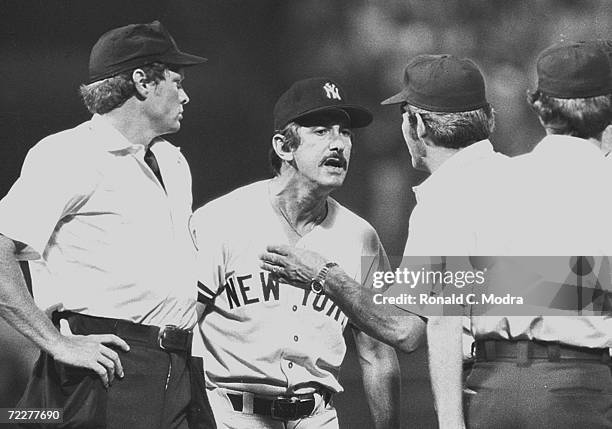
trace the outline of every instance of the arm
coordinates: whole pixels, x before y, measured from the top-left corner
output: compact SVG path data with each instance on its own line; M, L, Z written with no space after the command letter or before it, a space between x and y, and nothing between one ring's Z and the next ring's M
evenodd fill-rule
M325 283L325 291L351 320L357 326L369 335L404 352L412 352L418 347L425 330L425 322L418 316L391 305L379 305L374 303L374 297L378 292L370 288L364 287L344 273L342 269L336 266L329 270ZM311 279L315 277L326 262L321 256L314 252L287 246L268 246L267 252L261 255L262 268L275 274L283 282L299 287L309 287Z
M123 378L123 369L117 353L104 344L116 346L125 351L130 350L126 342L114 335L62 336L44 313L35 304L29 293L16 257L17 248L14 242L8 238L0 234L0 316L21 333L61 363L90 369L96 372L107 387L116 375Z
M429 354L429 362L432 390L436 407L440 429L452 429L465 428L462 406L462 380L461 376L462 368L462 319L458 316L438 316L429 318L427 326L427 339Z
M362 373L365 394L374 423L374 429L391 429L400 428L400 388L401 380L398 360L394 349L368 336L363 332L353 329L357 352Z
M375 304L374 297L378 292L372 289L363 287L347 275L338 267L333 267L329 272L325 284L325 293L331 296L341 309L346 313L353 323L369 335L406 353L410 353L418 348L425 331L425 322L418 316L391 305L383 305ZM314 269L313 272L318 273L318 269Z

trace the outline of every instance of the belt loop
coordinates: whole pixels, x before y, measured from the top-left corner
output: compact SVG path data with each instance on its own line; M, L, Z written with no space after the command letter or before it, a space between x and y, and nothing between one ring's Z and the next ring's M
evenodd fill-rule
M495 360L497 355L496 350L496 341L492 340L485 340L484 343L485 359L489 361L490 360Z
M249 414L253 414L254 402L254 394L253 394L249 392L242 392L243 402L243 407L242 412L245 413Z
M548 358L550 362L560 362L561 358L561 352L560 345L557 343L551 343L547 344L547 350Z
M610 365L612 360L611 353L612 353L612 349L607 348L603 350L602 357L602 362L607 365Z
M529 360L529 351L530 341L521 340L516 342L516 352L517 354L516 358L516 362L517 366L522 367L528 366Z

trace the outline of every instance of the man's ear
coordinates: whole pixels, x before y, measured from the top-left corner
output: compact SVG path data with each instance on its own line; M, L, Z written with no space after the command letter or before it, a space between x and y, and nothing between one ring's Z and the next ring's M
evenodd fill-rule
M602 144L601 148L604 155L608 156L612 156L612 124L606 127L602 133L602 135L601 140Z
M281 134L278 133L273 136L272 141L272 145L273 149L277 155L281 160L289 162L289 163L293 161L294 156L293 151L289 146L287 142L285 137Z
M417 121L416 128L417 135L419 139L423 139L427 134L427 131L421 115L419 114L421 113L415 113L416 121Z
M145 99L151 91L153 87L153 82L147 80L145 72L141 69L135 69L132 73L132 79L134 83L138 98Z
M416 118L417 123L416 126L416 130L417 136L422 143L426 146L435 146L434 142L431 139L427 131L427 127L425 126L425 122L423 122L423 118L420 113L415 113L414 115Z

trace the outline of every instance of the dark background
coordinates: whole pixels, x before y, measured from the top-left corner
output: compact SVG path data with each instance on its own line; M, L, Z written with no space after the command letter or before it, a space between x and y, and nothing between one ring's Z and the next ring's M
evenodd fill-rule
M485 73L489 98L497 112L497 129L492 138L497 149L511 156L529 151L544 134L525 102L526 89L534 87L534 62L539 50L561 39L611 38L612 11L608 0L443 0L176 0L172 1L0 0L0 95L0 161L0 198L16 179L27 150L46 135L74 126L90 117L78 98L78 84L86 82L89 50L103 31L130 23L162 20L183 50L209 57L207 65L188 69L184 85L190 97L181 131L168 139L181 147L192 168L195 207L248 182L268 177L267 151L272 133L271 109L278 96L296 79L324 75L339 81L354 100L373 110L376 120L369 128L357 132L350 172L344 187L333 196L373 224L390 255L400 255L406 238L408 218L415 201L411 189L425 177L412 169L400 130L401 121L398 109L380 106L378 102L400 90L403 67L411 56L421 53L449 53L474 59ZM425 353L422 349L411 356L400 356L403 373L403 414L406 427L436 427L428 382ZM36 351L32 345L0 321L0 408L15 404ZM343 372L344 393L336 398L343 429L369 427L356 358L351 344Z

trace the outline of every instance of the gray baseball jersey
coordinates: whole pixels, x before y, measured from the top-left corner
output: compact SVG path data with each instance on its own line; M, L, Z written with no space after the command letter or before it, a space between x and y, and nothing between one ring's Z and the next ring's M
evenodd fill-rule
M315 382L338 393L343 390L338 381L339 370L346 351L343 332L349 320L329 297L287 285L280 285L274 276L260 269L259 256L269 244L289 244L282 222L273 209L268 194L269 180L247 185L205 205L194 213L192 228L198 245L199 301L207 305L207 314L199 323L204 342L203 347L195 347L194 354L204 355L207 382L219 387L255 393L276 395L311 391ZM329 260L339 263L347 274L359 281L367 279L375 270L387 270L389 266L386 254L374 229L364 220L329 197L327 218L297 242L296 246L316 251Z

